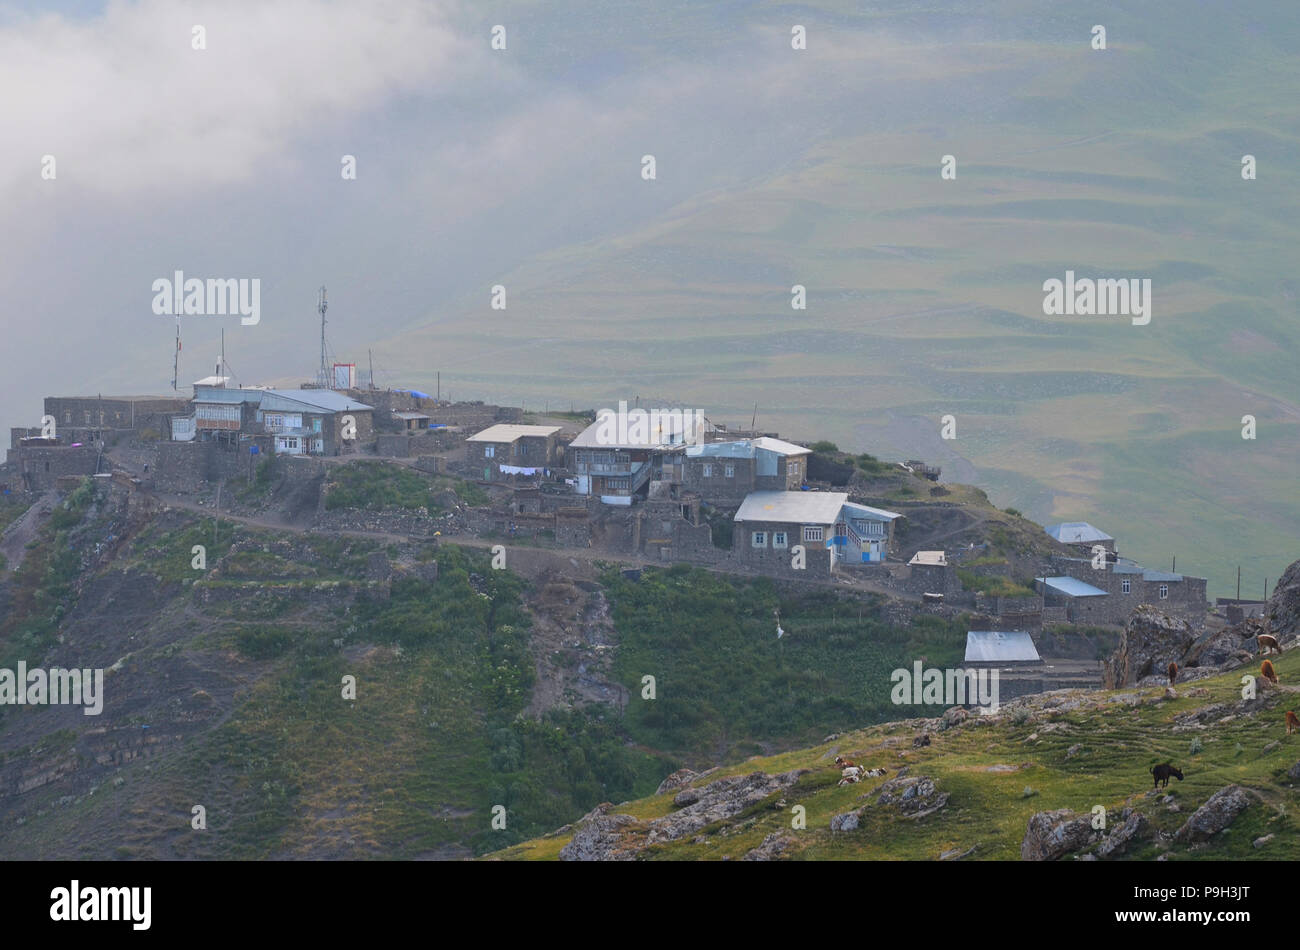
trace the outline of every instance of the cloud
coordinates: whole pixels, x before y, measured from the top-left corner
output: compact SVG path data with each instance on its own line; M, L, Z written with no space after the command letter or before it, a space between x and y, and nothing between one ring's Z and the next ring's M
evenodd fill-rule
M165 0L145 0L139 3L111 2L100 16L82 21L58 15L10 18L0 29L0 88L5 88L5 148L0 154L0 198L40 188L41 157L47 153L56 157L58 181L101 195L123 196L139 190L182 189L248 181L282 158L287 145L402 95L435 94L487 56L487 40L470 44L448 24L449 5L387 0L348 4L309 0L280 0L273 4L237 0L215 4ZM192 49L192 30L197 24L205 29L206 50Z

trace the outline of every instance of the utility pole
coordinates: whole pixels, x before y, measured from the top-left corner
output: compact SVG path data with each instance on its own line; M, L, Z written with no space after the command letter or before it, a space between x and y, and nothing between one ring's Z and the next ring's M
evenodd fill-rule
M436 375L437 377L437 384L435 402L441 402L440 395L441 391L440 386L440 371L438 371Z
M370 373L370 389L374 391L373 359L373 350L368 349Z
M321 322L320 349L320 363L317 382L321 388L330 388L329 369L327 363L327 351L325 330L326 326L326 313L327 309L326 288L322 286L319 292L318 306Z
M218 523L217 516L219 511L221 488L223 483L219 482L217 487L216 500L214 511L213 538L213 548L215 553L217 547L217 537Z
M174 391L178 391L178 372L179 354L181 350L181 343L179 329L179 320L177 320L176 327L176 342L174 354L174 366L172 384Z

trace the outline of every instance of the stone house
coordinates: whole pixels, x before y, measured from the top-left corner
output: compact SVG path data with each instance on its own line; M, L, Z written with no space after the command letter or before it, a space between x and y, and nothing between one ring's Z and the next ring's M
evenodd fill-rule
M1065 607L1071 621L1116 625L1123 625L1137 605L1148 604L1198 625L1204 622L1208 607L1205 578L1149 569L1128 558L1120 557L1107 561L1104 568L1092 568L1092 558L1057 557L1050 559L1054 575L1035 578L1035 588L1043 595L1045 606Z
M733 549L741 562L759 569L783 568L781 561L788 567L793 558L792 548L803 545L808 570L813 570L813 552L826 551L817 557L818 571L828 573L838 565L882 561L887 557L893 534L893 523L901 514L848 502L847 493L787 491L762 491L749 494L736 512Z
M751 491L788 491L801 489L807 474L807 458L811 453L810 449L774 438L762 437L749 439L689 445L682 454L681 483L684 488L697 494L707 503L721 507L737 507Z
M545 470L558 467L560 463L559 435L562 427L513 424L495 424L467 438L466 465L471 476L485 481L518 480L518 477L533 478L543 475Z

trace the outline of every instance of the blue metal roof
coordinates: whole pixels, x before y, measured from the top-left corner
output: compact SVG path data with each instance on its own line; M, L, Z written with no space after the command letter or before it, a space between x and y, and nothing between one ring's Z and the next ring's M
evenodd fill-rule
M1040 577L1035 579L1060 592L1072 597L1098 596L1105 595L1107 592L1077 579L1067 576L1058 576L1056 577Z
M262 410L283 411L288 410L292 411L299 410L303 407L319 412L365 411L373 408L343 394L324 389L280 390L271 389L263 391L261 405Z

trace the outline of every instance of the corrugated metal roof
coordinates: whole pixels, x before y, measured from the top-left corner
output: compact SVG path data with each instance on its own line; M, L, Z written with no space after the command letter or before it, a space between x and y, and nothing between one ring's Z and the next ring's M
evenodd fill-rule
M1064 543L1084 543L1098 541L1114 541L1112 537L1086 522L1073 522L1052 525L1045 528L1046 533Z
M686 448L685 454L689 457L724 458L752 458L755 453L755 446L751 440L741 440L740 441L720 442L691 445Z
M805 524L834 524L847 500L847 493L819 492L795 492L766 491L749 493L734 517L734 521L769 521Z
M256 389L233 389L206 388L196 391L193 402L197 403L220 404L259 403L265 390Z
M965 662L1037 662L1041 659L1029 633L1020 632L979 631L968 631Z
M849 510L850 514L869 520L890 521L903 516L901 514L856 503L846 503L845 507Z
M430 417L426 414L409 411L400 411L394 410L392 415L405 420L429 419Z
M768 436L764 436L752 440L754 445L761 449L774 452L780 455L789 456L811 454L811 449Z
M1184 579L1181 574L1151 570L1143 570L1143 581L1165 581L1180 582Z
M320 412L366 411L374 408L357 401L346 395L329 390L320 389L292 390L264 389L260 407L264 410L282 410L303 407ZM292 403L294 406L286 406L282 403Z
M1080 597L1105 595L1107 592L1077 579L1068 576L1046 577L1035 578L1048 586L1069 596Z
M468 438L466 442L483 442L510 443L522 437L547 437L560 431L562 427L513 424L496 424Z
M617 433L616 420L606 422L598 421L590 425L571 442L571 447L583 449L620 449L624 450L645 449L659 451L671 449L676 450L697 442L701 436L701 432L683 432L675 430L671 423L654 431L648 432L645 441L624 441L608 440L609 433ZM625 435L640 430L641 426L629 421Z

